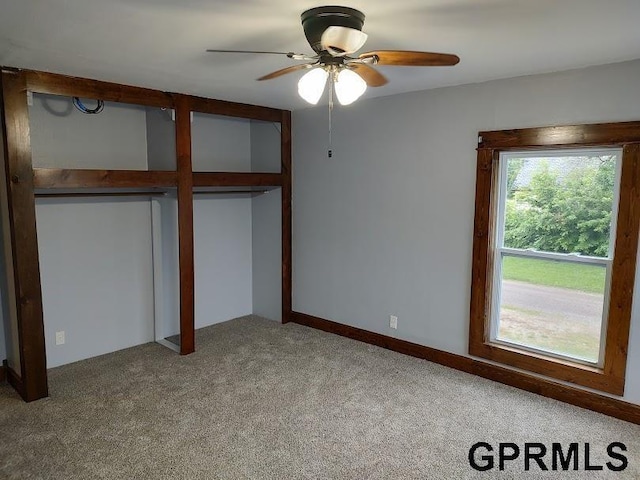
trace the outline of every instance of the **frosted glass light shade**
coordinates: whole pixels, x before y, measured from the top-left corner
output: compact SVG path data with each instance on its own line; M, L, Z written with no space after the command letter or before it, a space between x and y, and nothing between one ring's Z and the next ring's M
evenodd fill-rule
M368 37L368 35L356 29L339 26L329 26L322 35L321 40L321 44L322 48L335 55L339 55L344 53L349 54L354 52L363 47Z
M304 100L313 105L317 104L324 91L328 76L328 72L321 68L314 68L301 77L298 83L298 93Z
M359 98L366 90L367 86L365 81L357 74L350 70L345 68L339 72L335 83L335 91L337 98L341 105L349 105Z

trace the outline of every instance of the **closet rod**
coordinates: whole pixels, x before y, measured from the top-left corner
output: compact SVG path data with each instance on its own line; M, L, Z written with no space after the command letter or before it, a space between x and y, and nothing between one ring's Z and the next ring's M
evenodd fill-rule
M100 197L117 196L121 197L142 196L165 196L166 192L156 192L135 191L133 192L57 192L35 193L35 197L40 198L55 198L66 197L70 198L75 197Z
M65 197L69 198L78 197L101 197L116 196L120 197L143 196L166 196L167 192L149 191L134 191L130 192L45 192L35 193L35 197L40 198L60 198ZM194 191L193 195L222 195L245 194L254 194L256 195L268 193L270 190L238 190L236 191Z
M194 191L193 194L196 195L214 195L235 194L255 194L255 195L268 193L270 190L237 190L233 191Z

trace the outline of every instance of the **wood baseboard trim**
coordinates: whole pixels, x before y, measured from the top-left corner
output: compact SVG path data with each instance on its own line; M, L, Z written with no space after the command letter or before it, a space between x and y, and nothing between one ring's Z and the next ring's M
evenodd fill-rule
M6 374L7 366L7 361L5 360L3 360L2 364L0 367L0 383L5 382L7 378Z
M349 338L429 361L517 388L636 424L640 424L640 406L627 402L549 380L463 356L428 347L313 316L293 311L289 320L295 323Z

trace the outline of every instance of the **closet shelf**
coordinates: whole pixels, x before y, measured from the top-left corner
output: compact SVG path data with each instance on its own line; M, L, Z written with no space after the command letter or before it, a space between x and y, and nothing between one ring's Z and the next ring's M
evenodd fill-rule
M268 193L272 190L279 188L281 188L276 186L252 186L242 185L244 186L230 187L224 186L202 187L193 187L193 195L197 197L204 196L231 196L244 197L249 196L253 197Z
M269 193L270 189L266 189L262 188L257 190L247 190L237 189L225 191L193 191L194 196L208 196L213 197L217 196L238 197L254 197Z
M60 190L48 191L35 190L35 198L78 198L101 197L156 197L165 196L167 192L154 190L142 191L137 189L133 190L129 190L125 189L121 190L117 190L107 189L99 191L92 191L82 190L68 191L65 189Z
M62 189L85 188L137 188L170 187L177 185L177 172L171 171L111 170L73 169L34 168L33 173L34 189Z
M235 187L258 186L271 186L273 187L282 186L284 181L284 175L279 173L254 173L232 172L193 172L193 187L205 187L224 186Z
M34 168L33 173L34 189L79 189L92 188L96 189L111 188L164 188L177 186L177 171L163 171L80 169ZM285 180L284 175L279 173L205 172L193 172L193 187L281 187Z

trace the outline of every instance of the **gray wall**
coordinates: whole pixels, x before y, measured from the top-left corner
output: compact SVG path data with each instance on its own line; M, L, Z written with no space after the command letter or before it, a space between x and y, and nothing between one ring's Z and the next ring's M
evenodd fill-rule
M251 199L245 196L241 197L213 195L212 196L196 197L194 201L194 246L195 268L195 323L198 328L222 322L252 313L252 268Z
M155 317L156 339L165 338L180 333L179 276L178 226L177 207L177 198L174 191L170 196L155 198L152 202L154 211L152 227L153 231L154 279L154 287L159 294L155 299Z
M272 320L281 321L282 317L282 255L281 240L282 236L281 221L281 189L276 189L252 199L252 250L253 272L253 313Z
M251 153L251 170L255 172L280 173L281 167L281 127L279 123L268 122L253 120L250 123Z
M176 170L176 154L175 123L172 118L172 110L147 107L145 110L146 114L145 118L146 122L147 150L148 165L150 170Z
M145 108L107 102L102 113L95 115L86 115L76 110L68 97L62 97L34 94L34 105L29 109L32 140L33 166L43 168L134 169L147 170L147 150L145 116ZM87 107L93 107L95 103L87 101Z
M198 113L194 113L191 127L192 143L192 165L193 171L222 171L247 172L251 171L250 120Z
M194 200L194 245L196 289L195 296L196 327L200 328L252 313L252 288L251 199L247 197L230 197L222 195L206 196L196 196ZM194 171L251 171L251 149L250 124L248 120L195 113L192 122L192 159Z
M179 333L179 283L177 205L176 189L166 196L154 198L152 202L152 235L154 270L153 278L155 291L154 306L155 333L153 338L165 338ZM172 111L146 107L146 126L148 165L150 170L176 170L176 154L175 123L172 117Z
M326 124L326 109L316 108L293 112L293 308L302 312L458 354L467 355L477 136L478 131L561 124L640 120L640 60L620 64L559 73L488 82L361 101L350 106L334 109L333 158L327 158L327 133L317 127ZM637 300L634 305L625 400L640 404L640 313ZM398 331L387 328L390 313L399 316ZM636 301L640 296L640 281L636 282Z
M153 301L153 280L149 200L109 200L71 201L46 199L38 201L36 210L41 273L47 360L48 368L151 341L153 337L154 314ZM55 346L55 331L66 331L66 345Z
M282 315L281 287L282 269L281 261L282 257L281 246L282 231L281 226L281 190L277 189L262 195L257 196L252 199L252 248L253 270L253 313L272 320L281 321ZM280 134L280 125L269 122L251 121L251 161L252 171L259 172L280 172L281 161Z
M150 341L153 337L153 281L150 202L145 199L104 199L87 198L68 200L38 199L36 209L48 368ZM147 169L147 149L145 109L108 103L100 115L82 115L71 106L68 98L36 96L30 109L31 137L34 165L43 167ZM62 330L66 333L66 345L55 346L55 332Z

